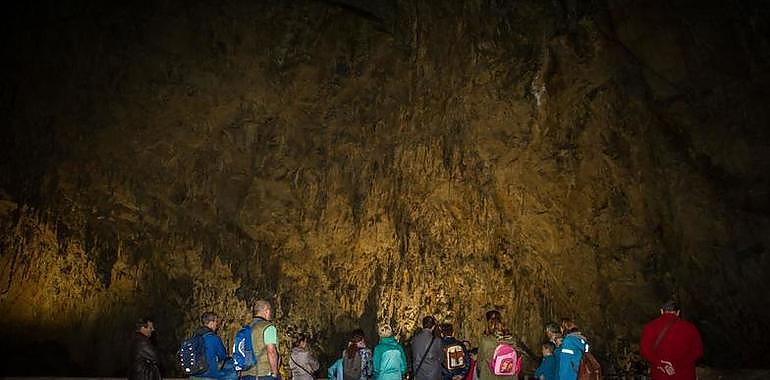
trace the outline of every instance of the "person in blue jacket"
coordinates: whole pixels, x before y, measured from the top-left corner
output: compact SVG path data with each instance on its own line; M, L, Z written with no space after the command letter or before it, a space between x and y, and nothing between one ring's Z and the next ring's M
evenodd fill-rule
M206 379L233 380L237 379L237 374L235 370L231 359L228 357L221 339L216 333L218 326L218 315L210 311L202 314L201 319L202 327L197 330L195 334L203 336L206 357L208 365L208 370L204 373L193 376L191 379Z
M397 342L393 336L392 328L386 324L377 329L380 337L380 341L374 349L373 358L373 370L374 380L401 380L405 374L407 367L406 356L402 346Z
M572 320L564 318L561 325L563 339L557 353L558 359L558 380L576 380L583 353L588 351L589 347L586 338L580 332L576 324Z
M550 342L554 344L553 357L555 362L555 366L558 370L558 353L560 349L563 337L561 332L561 328L559 324L555 322L551 321L545 325L545 330L546 336Z
M542 344L542 350L543 358L540 365L535 372L535 378L538 380L557 380L557 362L555 358L554 352L556 349L555 343L548 341Z

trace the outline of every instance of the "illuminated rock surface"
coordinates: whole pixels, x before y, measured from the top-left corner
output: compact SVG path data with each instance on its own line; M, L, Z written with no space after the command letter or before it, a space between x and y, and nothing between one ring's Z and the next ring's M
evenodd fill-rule
M545 322L570 315L582 326L605 365L620 373L633 364L639 331L664 299L676 296L705 336L707 365L760 367L770 362L767 350L757 350L770 339L768 281L770 234L770 142L768 102L770 48L767 4L754 3L593 1L571 12L551 1L404 2L238 1L204 4L170 1L114 8L98 3L25 5L6 14L0 100L4 124L0 157L0 309L6 374L122 375L126 340L134 318L150 313L157 320L159 345L166 357L166 375L175 375L174 350L201 312L211 309L223 315L222 335L228 340L248 316L248 301L262 296L274 300L284 353L293 332L311 331L324 360L337 355L346 331L360 326L373 336L377 321L391 321L403 342L411 336L421 316L430 313L454 323L460 337L478 338L485 310L499 308L512 331L535 350Z

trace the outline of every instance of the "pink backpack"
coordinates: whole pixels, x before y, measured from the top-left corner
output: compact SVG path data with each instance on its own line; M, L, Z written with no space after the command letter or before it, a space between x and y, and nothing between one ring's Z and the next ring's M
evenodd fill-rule
M521 369L522 359L511 345L504 343L500 343L496 348L489 364L490 371L497 376L513 376L518 375Z

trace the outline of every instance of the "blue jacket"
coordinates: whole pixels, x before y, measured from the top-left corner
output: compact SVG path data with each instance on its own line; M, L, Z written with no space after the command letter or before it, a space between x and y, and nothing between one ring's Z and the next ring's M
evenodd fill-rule
M406 355L401 345L392 337L383 337L375 348L373 355L373 372L375 380L401 380L406 371Z
M215 334L212 330L204 327L196 332L196 334L202 334L204 339L204 344L206 357L209 367L207 372L194 376L194 378L210 378L224 380L231 379L235 376L237 379L237 375L232 365L232 363L227 356L223 343L220 337Z
M558 355L558 380L576 380L581 359L584 352L589 348L586 339L578 331L565 336L560 347L557 349Z
M338 358L328 369L327 376L329 380L343 380L343 371L342 358Z
M540 365L537 369L535 373L535 377L539 380L557 380L557 372L558 372L556 355L545 356Z
M443 380L451 380L455 376L460 376L464 378L470 369L470 356L468 352L465 348L462 342L453 337L444 337L442 340L442 350L441 371ZM450 371L447 367L446 349L451 346L455 346L456 345L463 347L463 358L464 366Z

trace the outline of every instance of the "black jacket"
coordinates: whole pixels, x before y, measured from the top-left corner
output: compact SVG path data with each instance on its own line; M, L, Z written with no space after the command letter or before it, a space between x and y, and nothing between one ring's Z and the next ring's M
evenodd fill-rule
M159 356L157 351L148 338L142 334L137 332L134 336L131 344L128 380L160 380L161 378L159 367Z

